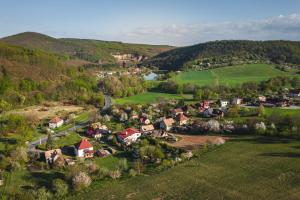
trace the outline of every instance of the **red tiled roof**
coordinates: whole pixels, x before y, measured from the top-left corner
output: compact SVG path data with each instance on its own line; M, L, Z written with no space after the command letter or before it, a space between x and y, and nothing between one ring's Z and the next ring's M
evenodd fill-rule
M168 119L164 119L163 122L168 126L172 126L175 122L173 118L166 118Z
M92 147L93 147L86 138L82 139L76 146L76 147L78 150L85 149Z
M141 132L133 128L128 128L124 130L118 134L120 137L124 139L136 133L140 133Z
M57 123L62 120L62 119L57 116L53 118L48 122L53 123Z
M188 116L187 118L184 114L181 114L177 116L177 119L180 121L188 120Z
M175 113L179 113L184 111L180 108L177 108L172 111Z

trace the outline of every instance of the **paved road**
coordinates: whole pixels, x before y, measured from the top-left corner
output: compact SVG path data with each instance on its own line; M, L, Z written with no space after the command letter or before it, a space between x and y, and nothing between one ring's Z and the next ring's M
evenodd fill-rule
M70 132L72 132L79 128L82 128L87 125L88 121L86 122L84 122L74 126L64 131L58 132L54 134L52 134L52 136L53 138L58 137L64 136L68 134ZM36 148L38 145L46 143L47 141L48 136L44 136L46 137L40 138L40 139L29 143L28 150L29 152L38 151Z
M105 94L104 98L105 96L105 104L103 108L102 107L102 111L106 111L108 109L112 106L112 100L110 96L110 95Z

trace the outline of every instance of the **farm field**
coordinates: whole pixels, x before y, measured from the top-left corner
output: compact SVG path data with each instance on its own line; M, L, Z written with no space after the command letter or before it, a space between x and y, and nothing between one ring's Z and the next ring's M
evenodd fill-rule
M293 72L284 72L274 68L273 66L266 64L249 64L245 65L231 66L226 67L218 68L210 70L198 71L193 71L183 72L172 78L177 82L182 84L186 83L190 83L195 84L200 86L209 85L226 85L230 86L250 81L258 82L264 80L266 80L272 77L281 76L291 76L296 74Z
M197 154L196 158L167 170L151 175L143 175L128 179L122 179L118 181L107 181L94 183L92 187L76 195L76 199L109 199L299 199L300 191L300 141L294 140L253 136L233 137L223 145L205 153Z
M142 104L153 103L160 100L167 99L165 100L180 99L188 99L188 100L192 99L192 95L188 95L170 94L166 93L150 92L146 92L144 93L128 97L116 99L114 99L114 103L119 104Z

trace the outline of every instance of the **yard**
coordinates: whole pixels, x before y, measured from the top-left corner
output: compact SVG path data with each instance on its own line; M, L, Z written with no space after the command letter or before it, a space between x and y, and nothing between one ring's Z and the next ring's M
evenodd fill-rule
M186 83L190 83L201 86L208 85L225 85L232 86L238 84L251 81L256 82L269 79L269 78L279 76L291 76L296 74L293 72L284 72L277 69L270 65L266 64L245 64L247 65L233 66L223 67L210 70L198 71L193 71L183 72L173 78L177 82L182 84Z
M199 154L196 158L170 169L150 176L146 175L139 176L129 179L122 179L118 181L95 182L89 189L76 195L76 199L84 199L88 198L93 199L299 199L300 193L300 141L294 140L253 136L249 137L237 137L233 138L223 145L211 151ZM75 196L70 197L70 199L74 198Z
M146 92L144 93L128 97L116 99L114 99L114 102L117 104L141 104L154 103L161 100L169 100L176 99L174 100L183 99L191 100L193 95L185 95L173 94L154 92Z

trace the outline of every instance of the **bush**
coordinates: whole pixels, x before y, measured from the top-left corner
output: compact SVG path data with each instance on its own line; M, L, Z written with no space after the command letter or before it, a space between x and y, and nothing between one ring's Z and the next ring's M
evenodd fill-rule
M104 167L100 167L98 171L98 175L100 179L104 178L109 175L109 170L108 169Z
M113 170L109 172L110 177L115 180L121 177L121 171L119 170Z
M60 179L55 179L53 182L53 186L52 186L55 193L55 196L60 197L61 197L65 196L68 192L68 185L64 180Z
M91 183L92 182L90 177L84 172L80 172L76 174L72 177L72 185L75 191L78 191L89 186Z
M118 165L118 169L120 169L122 171L126 171L128 169L128 165L127 160L126 158L119 160Z
M130 169L129 172L129 176L132 177L136 176L137 174L137 173L134 169Z

